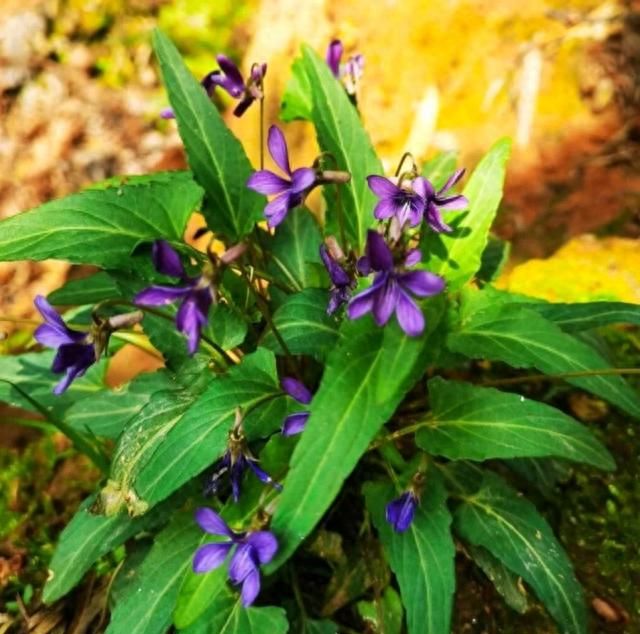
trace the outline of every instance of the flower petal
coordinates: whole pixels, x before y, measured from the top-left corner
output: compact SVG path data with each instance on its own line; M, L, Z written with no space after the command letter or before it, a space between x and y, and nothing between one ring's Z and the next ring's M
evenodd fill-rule
M411 271L398 275L398 281L402 287L409 290L416 295L420 297L425 297L437 294L443 291L445 287L445 282L443 278L435 274L425 271Z
M205 306L200 294L192 293L185 298L176 315L176 325L179 331L185 334L188 339L188 348L189 354L193 355L196 351L200 341L201 333L201 329L207 320L207 315L209 306ZM203 311L206 307L206 312Z
M190 288L180 287L176 287L158 286L154 285L139 292L134 298L134 303L138 305L147 306L151 306L166 305L174 302L182 298L190 292Z
M285 377L281 379L281 386L284 392L285 392L297 401L303 404L309 404L312 399L312 394L302 382L292 377Z
M274 534L269 531L257 531L250 534L245 542L254 548L258 560L261 565L269 563L275 555L278 549L278 542Z
M236 537L224 520L218 513L207 507L199 507L195 513L195 519L202 530L210 534L229 537L233 540Z
M64 329L46 323L39 326L34 333L34 338L42 345L52 348L57 348L63 345L68 344L76 343L82 340L87 334L73 331L65 327Z
M241 117L251 105L255 101L255 97L251 95L248 95L242 99L233 110L233 114L237 117Z
M399 291L396 281L392 276L389 276L385 284L383 284L375 296L372 313L375 321L378 326L382 326L386 324L395 310L398 301Z
M461 210L465 209L469 206L469 202L467 198L463 195L457 195L450 197L436 200L435 203L440 210L449 211Z
M252 605L260 592L260 572L256 569L248 574L242 583L241 600L243 607L248 607Z
M347 314L350 319L354 320L361 317L373 309L374 302L376 295L379 290L379 284L377 287L375 283L372 286L352 297L347 306Z
M268 221L269 227L273 228L278 226L286 217L290 209L292 200L288 193L283 193L270 202L265 206L264 213Z
M283 423L281 434L286 437L296 435L302 432L308 420L310 413L308 412L299 412L301 413L292 414L286 417Z
M278 490L282 490L282 486L273 479L267 472L260 468L256 460L248 458L247 461L248 466L258 479L265 484L271 485Z
M429 181L423 177L419 176L412 181L412 188L415 193L421 198L425 201L429 198L433 197L435 193L434 188L430 181Z
M228 80L228 88L225 87L232 96L236 97L243 92L245 87L242 75L237 65L228 57L222 54L218 54L216 57L218 64Z
M185 276L185 271L179 255L167 241L163 240L157 240L153 242L152 253L152 260L157 271L165 275L181 278Z
M75 379L80 377L86 372L86 368L82 368L78 366L73 366L68 368L66 373L64 377L57 383L53 390L54 395L60 395L67 390L70 385Z
M316 177L315 170L311 168L298 168L292 172L292 181L291 192L294 194L299 194L303 192L314 184Z
M233 544L232 542L226 542L222 543L208 544L199 547L196 551L193 558L192 568L194 573L205 573L217 568L223 564Z
M395 531L400 533L406 531L413 520L417 503L416 498L409 492L405 492L398 498L389 503L386 508L386 519L393 527Z
M465 172L465 168L460 168L453 173L447 180L438 192L439 196L448 190L456 184L463 176Z
M344 286L349 285L351 281L349 276L343 268L331 256L327 248L324 244L321 244L320 249L320 256L333 284L337 286Z
M401 193L401 189L389 179L385 177L377 175L371 175L367 177L368 186L378 198L391 198L395 196L399 193Z
M409 336L418 336L423 332L425 324L424 317L420 309L409 295L401 289L399 289L395 309L398 322L403 331Z
M383 220L392 217L402 209L402 206L397 205L394 199L389 198L386 198L379 200L374 209L374 217L379 220Z
M257 552L250 544L245 542L239 545L233 555L230 562L228 571L229 579L235 584L239 584L252 572L258 568L258 561Z
M94 346L90 344L72 343L66 343L59 347L53 361L51 370L55 373L59 373L71 368L76 367L81 370L85 370L96 361Z
M429 226L434 232L441 233L448 233L452 231L452 228L444 222L440 213L440 212L434 203L429 203L425 217Z
M267 144L268 144L269 151L274 161L286 174L291 175L291 171L289 163L288 151L285 138L281 130L277 126L273 125L269 128Z
M37 295L34 300L34 304L47 324L53 327L58 328L62 331L67 331L68 328L62 318L49 303L43 295Z
M167 107L163 109L162 109L159 114L160 118L168 120L171 119L175 119L175 114L172 108L171 107Z
M407 268L415 265L421 261L422 257L421 251L418 249L411 249L406 255L404 264Z
M248 188L265 195L279 194L290 189L293 184L268 170L258 170L251 175L246 184Z
M393 260L392 253L381 234L369 229L367 235L366 256L368 257L371 268L376 271L390 271L393 267Z
M326 56L326 62L334 76L338 78L340 74L340 63L343 52L343 47L342 42L338 39L333 39L330 43L327 49Z

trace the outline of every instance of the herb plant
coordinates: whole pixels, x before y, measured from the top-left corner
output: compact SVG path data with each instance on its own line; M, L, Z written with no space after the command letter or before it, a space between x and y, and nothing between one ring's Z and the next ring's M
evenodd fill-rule
M246 79L228 57L200 82L192 77L172 43L158 31L153 41L171 106L160 115L176 121L191 170L117 178L0 223L0 261L55 258L97 267L99 271L34 301L44 320L34 338L47 349L2 359L1 400L38 413L64 433L105 473L100 489L84 503L60 536L43 599L51 604L71 591L98 559L124 545L125 556L115 573L108 634L161 634L172 628L190 634L327 633L353 630L373 610L379 617L376 631L445 634L451 630L456 555L473 559L516 610L527 606L522 581L547 608L563 634L587 632L585 600L568 558L544 517L516 490L522 474L534 480L556 460L581 462L606 471L615 468L611 455L588 429L555 407L517 391L544 375L602 398L633 418L640 416L640 397L607 362L588 331L613 322L640 323L639 307L620 303L554 304L498 290L492 285L505 259L505 245L489 234L500 201L510 141L499 140L473 170L460 194L455 192L464 175L451 154L441 154L420 166L409 153L400 158L395 174L388 178L358 115L358 83L366 80L362 55L342 63L342 44L331 42L326 61L305 45L283 100L282 119L306 119L315 127L320 153L312 165L299 166L278 123L269 127L259 169L255 169L209 98L220 89L236 101L235 116L260 116L262 135L267 65L255 63ZM368 579L335 610L321 607L335 562L323 545L334 536L353 547ZM108 356L125 342L158 350L166 367L111 391L104 382ZM188 220L197 211L210 246L201 252L184 240ZM304 207L309 193L319 187L324 196L321 218ZM51 305L77 306L65 322ZM499 378L478 371L477 361L491 362ZM265 144L276 168L265 168Z

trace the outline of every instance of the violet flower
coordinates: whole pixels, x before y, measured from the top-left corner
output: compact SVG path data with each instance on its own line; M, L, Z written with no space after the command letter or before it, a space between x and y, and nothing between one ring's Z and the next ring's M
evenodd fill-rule
M386 519L392 526L395 532L400 533L404 532L408 529L414 518L416 508L419 502L419 500L413 489L405 492L400 496L389 503L386 507Z
M138 293L133 300L135 304L143 306L161 306L181 301L176 317L176 325L178 330L186 335L188 339L188 351L192 356L197 350L201 336L202 329L207 323L209 310L215 299L215 290L212 286L210 280L203 276L191 277L187 275L177 252L165 240L156 240L153 245L152 254L153 262L157 271L168 276L179 278L181 286L166 286L154 285Z
M463 195L447 195L448 190L452 188L462 177L465 171L464 169L458 169L452 174L441 188L436 192L430 182L423 179L427 185L426 203L424 209L424 218L432 230L436 232L451 232L452 228L443 221L441 214L442 210L446 212L465 209L469 203L468 199Z
M327 49L326 56L326 61L331 71L336 78L344 81L345 87L349 95L354 96L357 90L357 86L363 74L364 68L364 56L361 54L357 54L350 57L345 64L340 64L344 50L342 42L338 39L334 39L330 43Z
M260 481L281 491L282 486L278 483L266 472L258 466L258 461L253 455L247 445L242 428L242 413L238 407L234 424L229 432L228 443L228 449L215 466L211 477L205 488L205 495L214 495L218 492L222 478L228 473L231 485L234 502L238 502L240 496L242 479L246 470L249 469Z
M292 377L285 377L281 379L281 386L285 393L301 404L308 405L312 399L312 394L302 382ZM309 411L303 411L297 413L291 414L284 419L282 430L282 436L292 436L302 432L310 415Z
M417 177L411 180L404 180L400 185L396 184L390 179L376 175L367 176L368 186L379 199L374 211L374 216L379 220L384 220L393 217L397 220L400 230L408 223L412 226L419 225L422 220L429 191L433 192L431 185L422 177Z
M316 181L315 169L307 167L291 170L286 142L284 135L274 124L269 130L267 143L270 154L274 161L286 175L289 178L283 178L268 170L259 170L253 173L247 182L248 188L265 195L277 195L274 199L266 205L264 212L270 227L276 227L283 221L290 210L302 204L304 198Z
M372 271L376 273L372 285L351 299L347 308L347 313L350 319L357 319L371 311L377 325L382 326L386 324L394 312L401 328L408 336L418 336L423 332L425 324L422 312L415 302L412 296L425 297L441 293L445 285L443 278L427 271L419 270L407 271L405 267L414 266L420 262L422 256L418 250L411 251L404 257L404 261L400 266L394 263L393 254L381 235L369 229L367 238L366 255L359 259L358 268L363 275L367 275Z
M232 113L239 118L255 100L262 99L264 95L262 85L267 69L266 63L253 65L246 84L239 69L235 63L225 55L219 54L216 59L220 68L207 74L200 82L207 95L211 97L216 87L220 87L232 97L241 100ZM160 116L165 119L171 119L176 116L171 108L162 109Z
M98 360L92 334L70 329L43 296L39 295L35 298L35 306L46 322L34 331L34 337L40 344L57 350L51 368L54 373L65 373L64 377L58 382L53 391L57 395L62 394L70 385L73 380L84 375L88 368Z
M327 314L331 315L339 309L342 305L347 303L350 297L356 282L332 256L326 246L323 243L320 247L320 256L332 282L327 310Z
M232 553L228 568L228 576L233 585L240 585L242 605L247 607L253 604L260 591L260 566L271 562L278 549L278 541L271 531L260 531L237 533L232 531L221 516L209 508L203 507L198 509L195 514L196 521L205 532L216 536L227 537L227 541L206 544L198 548L193 557L193 572L198 573L205 573L222 566L230 552Z

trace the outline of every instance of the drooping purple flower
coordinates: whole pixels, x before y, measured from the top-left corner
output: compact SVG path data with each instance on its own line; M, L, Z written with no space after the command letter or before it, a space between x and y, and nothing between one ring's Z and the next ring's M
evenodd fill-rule
M292 377L285 377L281 379L281 386L284 392L301 404L307 405L311 402L313 395L302 382ZM282 430L282 435L287 436L292 436L302 432L310 415L309 411L303 411L291 414L284 419Z
M227 541L206 544L198 548L193 557L193 571L200 574L208 572L221 566L232 551L227 573L232 584L241 586L241 598L243 607L247 607L253 604L260 591L260 566L270 563L278 549L278 541L271 531L258 531L238 533L232 531L221 516L209 508L201 507L195 513L195 520L204 531L215 536L226 537Z
M176 315L176 325L178 330L188 337L188 352L193 355L198 347L203 327L207 324L209 309L216 298L215 291L210 282L205 276L189 277L186 273L179 256L175 250L165 240L156 240L153 245L152 254L153 262L157 271L168 276L177 278L181 281L181 286L168 286L154 285L138 293L134 299L134 303L143 306L161 306L180 301L180 306Z
M331 315L339 309L342 305L347 303L350 297L356 282L332 256L324 243L320 247L320 256L332 282L327 310L327 314Z
M208 73L200 82L208 96L212 96L215 87L220 87L232 97L240 100L233 112L235 116L240 117L256 99L262 99L264 95L262 85L267 69L267 63L253 65L249 77L246 82L236 64L230 58L220 53L216 58L220 68ZM165 107L160 116L165 119L170 119L175 117L173 110Z
M327 49L326 56L326 62L334 76L338 79L342 80L349 95L355 95L359 81L363 75L364 67L364 56L361 54L357 54L350 57L345 64L341 64L344 48L342 42L338 39L334 39L330 43Z
M205 488L205 495L214 495L218 492L222 478L228 473L231 485L233 498L236 503L240 499L242 479L247 468L262 482L279 490L283 487L273 479L269 474L259 467L259 462L252 454L247 444L242 427L242 414L239 408L236 412L235 423L229 432L228 441L228 449L214 467L213 472Z
M283 221L290 210L302 204L305 196L314 184L316 178L315 169L307 167L299 168L292 171L289 162L288 151L284 135L277 126L273 125L269 128L268 139L268 146L269 152L274 161L286 175L289 178L283 178L268 170L259 170L253 173L247 183L248 188L265 195L277 195L274 199L266 205L264 212L270 227L276 227Z
M34 331L34 337L40 344L57 350L51 368L54 373L65 373L64 377L58 382L53 391L57 395L62 394L69 386L73 380L82 376L97 359L96 351L91 334L70 329L43 296L37 295L34 302L37 309L46 321Z
M404 532L408 529L414 518L416 508L419 502L419 499L412 489L405 492L397 498L386 505L386 519L392 526L395 532L400 533Z
M374 211L374 215L379 221L395 217L401 230L407 222L411 226L415 226L421 223L425 209L428 192L433 189L424 177L417 177L411 180L404 180L400 185L396 184L390 179L377 175L372 175L367 177L368 186L379 199Z
M432 230L439 233L444 232L451 232L452 228L445 223L442 218L441 212L445 212L465 209L469 203L468 199L463 195L447 195L448 190L452 188L462 177L465 171L464 169L458 169L450 176L443 186L436 192L434 188L430 182L424 179L427 186L426 201L424 208L424 218Z
M405 269L420 263L421 255L418 250L413 250L406 254L400 265L395 264L392 252L381 235L369 229L367 239L366 254L358 261L358 269L364 275L375 272L373 283L370 287L353 297L348 304L347 313L350 319L358 319L367 313L371 312L377 325L382 326L386 324L394 312L401 328L408 336L418 336L423 332L425 324L422 312L415 302L412 296L425 297L441 293L446 283L441 277L426 271Z

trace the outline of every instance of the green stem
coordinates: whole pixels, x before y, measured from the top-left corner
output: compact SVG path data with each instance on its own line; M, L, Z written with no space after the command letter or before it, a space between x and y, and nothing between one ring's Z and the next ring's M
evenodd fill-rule
M0 423L5 424L9 424L32 428L37 429L41 431L50 433L57 430L55 426L49 423L35 419L24 418L20 417L3 417L0 418Z
M430 426L432 423L432 416L428 416L427 419L415 424L404 427L389 434L379 439L372 442L366 451L371 451L376 449L382 445L402 437L410 434L423 427Z
M555 374L539 374L492 380L479 383L481 387L496 386L513 385L530 382L540 382L557 380L561 380L569 378L576 378L596 376L621 375L640 375L640 369L636 368L611 368L599 370L559 373Z
M107 457L98 446L93 446L85 437L63 421L54 416L51 412L17 385L5 379L0 379L0 381L9 385L14 389L38 411L43 417L47 421L59 431L70 439L79 452L84 454L106 475L109 471L109 461Z
M258 101L260 101L260 105L259 112L260 122L259 126L260 130L260 169L263 170L264 168L264 92L262 98Z

